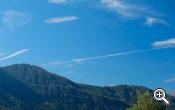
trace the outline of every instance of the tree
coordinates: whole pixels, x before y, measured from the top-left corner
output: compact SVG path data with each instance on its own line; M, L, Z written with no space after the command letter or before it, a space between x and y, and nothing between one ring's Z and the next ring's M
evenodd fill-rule
M5 107L0 105L0 110L9 110L9 109Z
M152 96L148 93L150 92L147 92L142 95L138 97L138 99L137 103L132 106L133 107L126 109L129 110L164 110L167 108L161 104L159 104L153 100Z

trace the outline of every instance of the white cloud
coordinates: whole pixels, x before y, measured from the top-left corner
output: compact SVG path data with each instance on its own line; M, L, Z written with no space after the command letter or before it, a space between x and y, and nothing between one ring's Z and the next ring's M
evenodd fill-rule
M0 58L0 62L8 59L16 57L25 53L29 51L29 49L24 49L19 51L18 51L9 55L2 58Z
M127 0L101 0L101 3L110 10L114 11L120 15L121 16L127 18L133 18L142 17L150 14L153 13L148 7L140 3L136 3L132 2L132 3Z
M71 64L79 64L91 61L95 61L95 60L108 58L113 57L121 56L133 54L143 53L146 52L159 50L164 49L170 48L171 46L167 47L154 48L141 50L132 51L117 53L104 55L92 57L80 58L69 60L65 61L61 61L53 62L46 64L42 64L42 66L49 66L56 65ZM172 47L174 47L173 45Z
M173 77L164 81L167 83L170 83L175 82L175 77Z
M145 24L149 27L150 27L156 24L168 25L168 23L164 20L159 18L153 17L147 17L145 21Z
M74 16L66 16L62 17L58 17L50 18L46 20L45 19L45 23L51 23L49 24L57 23L61 23L65 22L78 20L78 17Z
M175 46L175 38L171 38L173 39L169 39L161 41L155 41L152 45L152 46L157 47L164 47L171 46Z
M147 19L144 21L146 25L150 27L156 24L160 24L167 25L168 23L168 22L162 19L162 14L156 11L148 5L146 5L140 1L132 1L132 2L129 0L101 0L101 2L105 8L118 14L119 16L120 17L125 20L142 19Z
M49 3L59 4L67 2L67 0L48 0Z
M16 27L19 27L27 23L31 20L31 15L29 13L12 10L8 10L10 11L6 11L0 14L1 19L0 17L0 19L1 25L5 26L7 28L12 31L14 31Z

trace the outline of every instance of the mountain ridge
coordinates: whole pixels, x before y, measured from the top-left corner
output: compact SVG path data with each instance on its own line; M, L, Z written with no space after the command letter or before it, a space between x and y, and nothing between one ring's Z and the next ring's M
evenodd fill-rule
M28 105L26 103L26 105L22 103L20 107L21 107L20 110L29 110L24 107L26 107L32 105L36 107L31 109L36 110L55 110L59 109L64 110L77 110L124 110L128 107L136 102L138 96L143 93L147 91L152 92L152 90L142 86L126 85L119 85L111 87L107 86L101 87L83 84L76 83L66 78L53 73L51 73L40 67L28 64L13 64L15 65L6 66L1 68L7 75L22 84L27 88L31 89L27 91L29 92L35 92L32 94L37 96L30 96L36 99L37 97L37 104L39 105L33 105L32 101L31 103L30 101ZM19 101L18 97L16 97ZM1 103L1 99L0 97L0 101ZM13 106L13 110L15 110L14 108ZM16 94L13 95L16 96Z

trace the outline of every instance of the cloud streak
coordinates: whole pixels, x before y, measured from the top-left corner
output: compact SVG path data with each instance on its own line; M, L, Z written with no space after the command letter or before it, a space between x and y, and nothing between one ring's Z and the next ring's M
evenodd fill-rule
M170 38L172 39L169 39L161 41L155 41L152 45L152 46L157 47L162 47L171 46L175 46L175 38Z
M115 12L119 15L126 18L136 18L141 17L152 14L152 13L156 13L149 9L148 6L146 6L140 3L130 2L126 0L101 0L101 2L106 8Z
M58 4L64 3L68 1L66 0L48 0L49 3Z
M46 20L45 19L45 23L52 24L56 24L65 22L78 20L78 17L76 16L66 16L62 17L56 17L50 18Z
M145 5L144 3L136 1L132 1L132 2L129 0L101 0L101 3L105 9L106 9L117 14L118 16L124 20L129 20L142 19L146 21L144 21L146 26L150 27L156 24L159 24L166 25L169 23L163 19L162 18L162 14L156 11L148 5Z
M151 27L156 24L168 25L167 21L164 20L159 18L153 17L147 17L145 23L148 27Z
M167 47L163 47L157 48L147 49L141 50L131 51L118 53L110 54L99 56L91 57L81 58L75 59L64 61L53 62L46 64L41 65L44 66L51 66L56 65L69 64L73 64L71 63L76 64L87 62L96 60L101 59L113 57L121 56L133 54L142 53L152 51L164 49L175 47L175 46L169 46Z
M170 83L175 82L175 77L173 77L164 81L166 82L164 83Z
M2 62L2 61L10 59L21 55L29 51L29 49L25 49L18 51L9 55L2 58L0 58L0 62Z

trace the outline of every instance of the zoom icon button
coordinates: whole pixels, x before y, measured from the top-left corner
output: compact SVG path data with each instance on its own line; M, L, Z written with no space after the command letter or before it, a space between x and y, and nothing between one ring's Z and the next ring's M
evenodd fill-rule
M166 93L163 89L159 88L155 90L154 93L154 98L158 101L162 101L166 103L168 106L170 103L166 98Z

